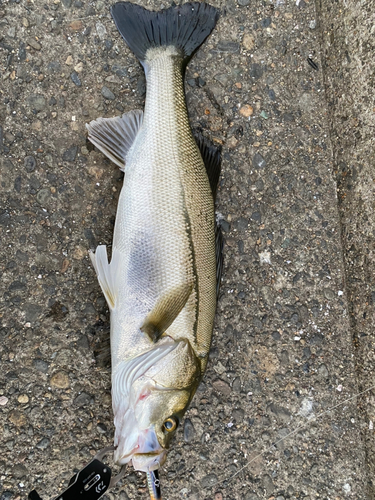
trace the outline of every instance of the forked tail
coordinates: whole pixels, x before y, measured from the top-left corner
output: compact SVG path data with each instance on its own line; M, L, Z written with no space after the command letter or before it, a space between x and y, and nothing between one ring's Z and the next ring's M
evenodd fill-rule
M118 2L112 6L111 13L117 28L127 44L144 66L148 49L152 48L172 46L177 48L180 53L185 66L195 52L213 30L219 17L219 10L205 3L194 2L172 7L158 12L147 10L140 6L129 2Z

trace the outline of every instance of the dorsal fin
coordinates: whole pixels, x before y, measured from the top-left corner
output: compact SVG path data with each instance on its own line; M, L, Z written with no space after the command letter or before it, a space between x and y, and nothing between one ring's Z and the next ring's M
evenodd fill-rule
M214 145L210 140L205 137L198 131L194 132L194 136L202 157L206 170L214 200L216 199L217 192L221 169L221 148ZM216 262L216 293L218 298L223 267L223 251L224 243L220 224L217 220L215 223L215 240Z
M198 132L195 136L195 139L201 154L203 161L205 165L213 196L215 201L216 197L221 169L221 148L217 147L208 139Z
M218 300L219 295L221 280L222 273L224 261L223 252L224 243L220 224L216 220L215 225L215 240L216 262L216 296Z

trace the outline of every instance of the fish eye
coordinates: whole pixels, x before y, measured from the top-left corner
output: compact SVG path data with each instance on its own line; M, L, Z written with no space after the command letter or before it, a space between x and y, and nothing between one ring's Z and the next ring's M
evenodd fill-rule
M163 424L164 429L168 432L172 432L175 430L176 430L178 423L177 419L174 417L170 417L166 419Z

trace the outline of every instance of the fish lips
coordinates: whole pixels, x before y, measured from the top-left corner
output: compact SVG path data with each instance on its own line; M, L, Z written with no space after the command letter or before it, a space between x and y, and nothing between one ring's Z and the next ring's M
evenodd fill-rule
M167 454L167 450L163 450L158 454L134 454L132 457L132 464L134 469L138 471L150 472L159 469L164 463L166 459Z
M165 462L167 453L160 445L154 428L150 428L144 430L139 433L137 443L130 453L123 454L123 450L120 446L115 450L114 459L119 465L123 465L131 461L134 468L136 470L147 472L158 469Z

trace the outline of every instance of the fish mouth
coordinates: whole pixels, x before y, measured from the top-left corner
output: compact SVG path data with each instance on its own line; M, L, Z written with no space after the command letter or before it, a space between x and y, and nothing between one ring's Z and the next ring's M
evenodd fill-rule
M156 470L165 463L167 451L160 446L154 427L142 431L139 435L135 446L129 451L125 450L123 445L122 447L120 442L114 453L114 460L117 464L122 465L129 463L131 461L134 468L136 470L147 472Z
M150 472L158 469L165 463L167 453L166 450L162 450L159 454L134 454L132 458L132 464L134 469L138 471Z
M132 453L116 459L116 456L114 461L120 465L123 465L131 462L133 469L139 471L148 472L156 470L160 468L165 462L167 454L166 450L163 450L159 453L138 453L136 448Z

